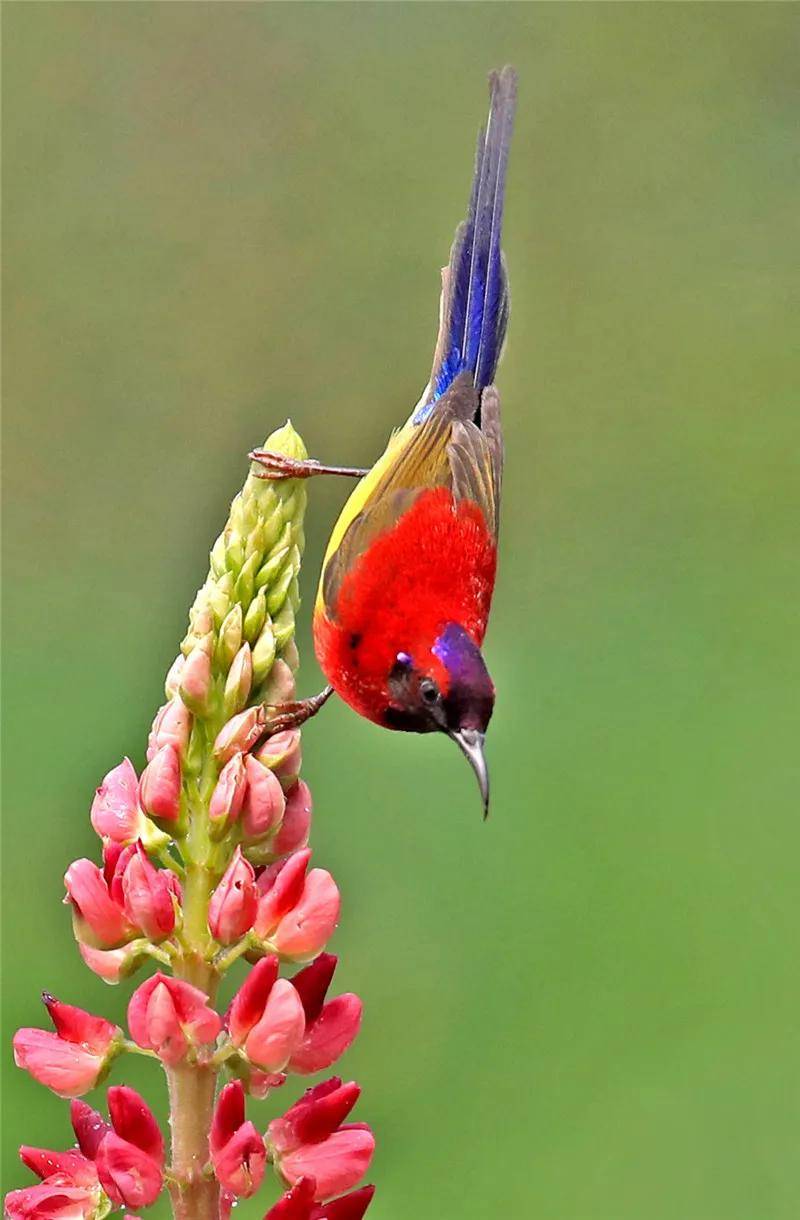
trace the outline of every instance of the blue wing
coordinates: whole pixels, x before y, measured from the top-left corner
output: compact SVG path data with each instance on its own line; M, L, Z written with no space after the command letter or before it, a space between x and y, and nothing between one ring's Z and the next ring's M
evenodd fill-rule
M424 422L436 403L460 373L468 371L479 394L493 379L505 337L509 305L507 276L501 249L501 238L506 172L516 101L517 76L513 68L509 67L490 75L490 111L486 128L480 132L468 215L456 232L448 267L444 272L439 335L429 387L413 416L413 424Z

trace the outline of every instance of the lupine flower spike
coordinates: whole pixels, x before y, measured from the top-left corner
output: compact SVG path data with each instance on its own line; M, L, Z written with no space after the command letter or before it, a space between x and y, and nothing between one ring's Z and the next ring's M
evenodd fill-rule
M148 1103L128 1086L111 1084L103 1104L72 1100L70 1115L78 1146L63 1152L23 1145L20 1158L39 1180L7 1195L4 1214L12 1220L100 1220L114 1210L133 1220L167 1189L176 1220L225 1220L237 1199L265 1191L262 1213L286 1220L361 1220L373 1188L357 1188L375 1146L370 1129L344 1121L359 1092L357 1085L319 1085L280 1118L257 1110L293 1079L331 1066L351 1045L361 1021L361 1001L353 994L326 998L337 959L323 952L339 921L341 898L330 872L310 865L311 792L301 777L300 729L273 721L280 704L294 700L297 653L293 640L306 492L301 481L266 482L250 474L213 549L208 577L193 602L187 634L165 680L166 701L154 715L140 772L128 757L108 771L91 800L90 821L99 838L99 860L80 858L65 870L66 897L81 958L105 982L116 985L148 964L156 968L135 988L127 1006L127 1029L45 994L44 1000L54 1029L22 1028L14 1038L14 1059L30 1076L63 1097L76 1099L99 1086L124 1054L143 1054L164 1070L169 1088L171 1145L167 1145ZM305 459L303 444L288 424L266 441L293 461ZM219 982L235 964L246 970L226 1014L218 1011Z

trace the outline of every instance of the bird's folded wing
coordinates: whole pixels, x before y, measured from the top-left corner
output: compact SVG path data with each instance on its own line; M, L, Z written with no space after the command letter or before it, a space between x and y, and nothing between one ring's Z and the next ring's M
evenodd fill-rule
M326 557L320 591L328 616L334 614L343 579L378 536L391 529L422 493L438 487L449 487L456 501L469 499L478 505L493 536L497 534L500 481L502 466L502 443L499 424L499 398L492 386L483 393L480 406L484 431L471 421L478 408L476 390L466 378L458 378L438 403L434 412L424 423L407 428L393 438L388 449L348 502Z

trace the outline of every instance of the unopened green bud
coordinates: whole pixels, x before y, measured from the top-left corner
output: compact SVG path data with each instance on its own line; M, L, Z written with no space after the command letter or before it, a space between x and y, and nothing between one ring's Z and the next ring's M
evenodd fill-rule
M253 685L259 686L268 674L275 658L276 650L276 639L270 622L266 621L254 647L252 657L252 669Z
M263 590L259 590L246 612L244 620L244 636L251 645L255 643L260 633L266 618L266 598Z
M226 570L226 554L225 539L222 533L217 539L210 554L210 570L212 575L217 578L221 577Z
M240 533L237 531L226 537L226 569L232 573L238 573L244 560L245 550L244 539Z
M223 703L225 717L229 718L244 708L251 690L254 670L253 657L249 644L244 643L236 655L231 665L225 687Z
M294 571L289 556L284 566L271 584L267 596L267 609L271 616L276 616L287 599L289 588L294 577Z
M266 549L265 542L266 530L263 521L259 520L247 536L245 547L246 559L253 555L263 556Z
M298 514L304 511L306 502L306 493L304 488L297 483L294 488L284 500L282 508L283 510L284 519L291 528L291 524Z
M208 597L213 613L215 622L217 626L221 624L232 605L233 579L231 572L226 572L217 582L209 582L208 589Z
M280 504L276 503L263 520L263 546L264 554L270 553L278 542L284 528L284 521Z
M241 605L237 602L228 613L220 626L218 642L218 658L223 669L227 670L242 645L243 625L243 615Z
M289 667L294 674L299 667L300 661L299 652L294 638L291 638L286 644L281 651L281 658Z
M293 636L295 623L294 610L290 602L286 601L278 614L273 621L273 628L277 650L282 650Z
M261 560L261 554L253 553L244 563L236 583L235 596L245 606L249 606L254 594L255 584L255 575Z
M256 575L256 586L261 589L272 585L286 562L290 553L290 546L288 542L284 545L278 546L271 551L269 557Z

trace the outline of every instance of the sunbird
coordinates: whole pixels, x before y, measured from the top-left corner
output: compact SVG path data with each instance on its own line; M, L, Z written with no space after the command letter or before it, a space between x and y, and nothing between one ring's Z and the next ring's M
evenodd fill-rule
M480 131L467 218L457 227L448 265L442 272L439 330L430 378L405 425L393 434L384 453L370 470L297 461L263 449L251 454L266 478L308 477L328 473L361 478L335 525L325 555L313 619L315 651L330 686L320 695L292 706L296 722L314 713L333 689L360 715L386 728L421 733L444 732L456 742L475 770L487 816L490 783L483 744L495 701L495 689L481 652L495 583L500 499L504 456L499 395L493 381L503 349L509 313L508 279L501 241L507 165L516 101L517 77L510 65L490 75L490 107L486 126Z

